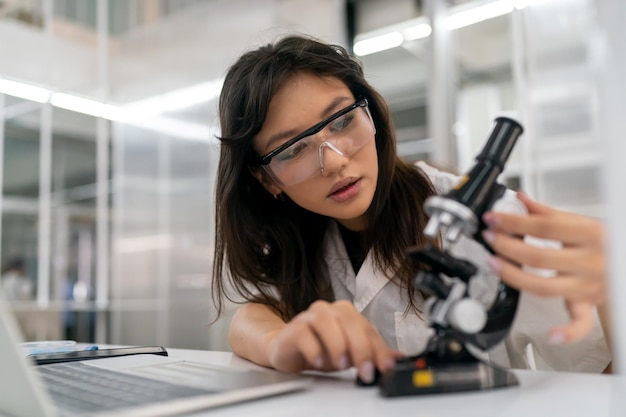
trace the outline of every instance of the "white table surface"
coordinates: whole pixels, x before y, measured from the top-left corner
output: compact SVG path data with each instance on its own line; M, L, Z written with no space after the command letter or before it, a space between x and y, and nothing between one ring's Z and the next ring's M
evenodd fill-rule
M200 412L190 415L218 417L224 416L287 417L301 416L329 417L333 416L364 417L402 416L437 417L443 416L484 417L498 416L509 417L565 416L570 417L626 417L626 376L555 372L540 372L515 370L520 382L519 386L480 392L387 398L380 396L376 387L363 388L354 385L354 371L314 376L316 382L306 390ZM170 356L211 364L253 368L257 366L231 353L173 349L168 349Z

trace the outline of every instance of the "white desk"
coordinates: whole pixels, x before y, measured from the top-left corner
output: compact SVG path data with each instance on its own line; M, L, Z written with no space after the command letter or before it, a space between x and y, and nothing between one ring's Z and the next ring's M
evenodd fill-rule
M389 398L380 397L377 388L358 388L354 383L354 372L348 371L325 376L316 377L315 385L306 390L221 408L191 415L218 417L227 416L282 417L308 416L323 417L341 416L346 417L382 417L393 416L448 417L452 416L473 417L538 417L542 416L593 417L626 417L626 376L547 372L515 371L520 381L520 386L484 392ZM256 366L230 353L169 349L170 356L211 364L241 367L254 367Z

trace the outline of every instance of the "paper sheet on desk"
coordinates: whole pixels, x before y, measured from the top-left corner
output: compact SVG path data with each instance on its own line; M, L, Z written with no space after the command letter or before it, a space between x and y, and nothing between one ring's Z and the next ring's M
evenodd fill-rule
M328 372L309 370L302 372L302 375L310 376L314 376L320 378L327 378L335 380L346 380L355 381L357 376L356 368L350 368L345 370L340 371Z

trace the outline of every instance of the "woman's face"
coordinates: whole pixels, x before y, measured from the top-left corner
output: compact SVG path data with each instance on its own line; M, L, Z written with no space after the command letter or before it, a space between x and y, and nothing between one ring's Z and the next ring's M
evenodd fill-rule
M305 172L306 178L292 185L289 181L279 182L257 173L257 177L268 191L274 195L283 192L304 209L333 218L351 230L361 230L366 227L365 214L371 203L376 189L378 174L378 165L374 127L364 107L357 107L354 111L331 123L322 131L289 147L287 153L274 158L271 167L275 165L277 177L294 178ZM293 76L272 98L266 120L252 144L257 155L265 155L290 139L337 112L355 103L355 98L345 84L336 78L315 76L307 73L300 73ZM308 164L302 155L308 151Z

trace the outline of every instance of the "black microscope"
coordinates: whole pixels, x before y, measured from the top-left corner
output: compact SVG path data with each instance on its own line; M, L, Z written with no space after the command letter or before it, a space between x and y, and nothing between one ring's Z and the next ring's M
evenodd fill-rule
M463 235L477 241L491 251L480 235L486 226L482 221L482 217L504 193L507 188L496 182L523 128L519 123L507 117L498 117L486 144L476 159L475 164L447 194L432 197L426 200L424 208L430 218L423 232L430 242L427 246L409 248L408 254L426 266L414 279L412 285L429 296L424 305L424 313L434 333L422 354L398 360L395 367L381 376L378 382L383 396L396 396L482 390L517 385L518 381L513 373L481 360L472 354L468 346L486 352L502 341L507 335L515 316L520 292L499 281L494 301L488 308L470 296L468 289L470 281L477 273L477 267L467 260L456 257L442 247L450 247Z

